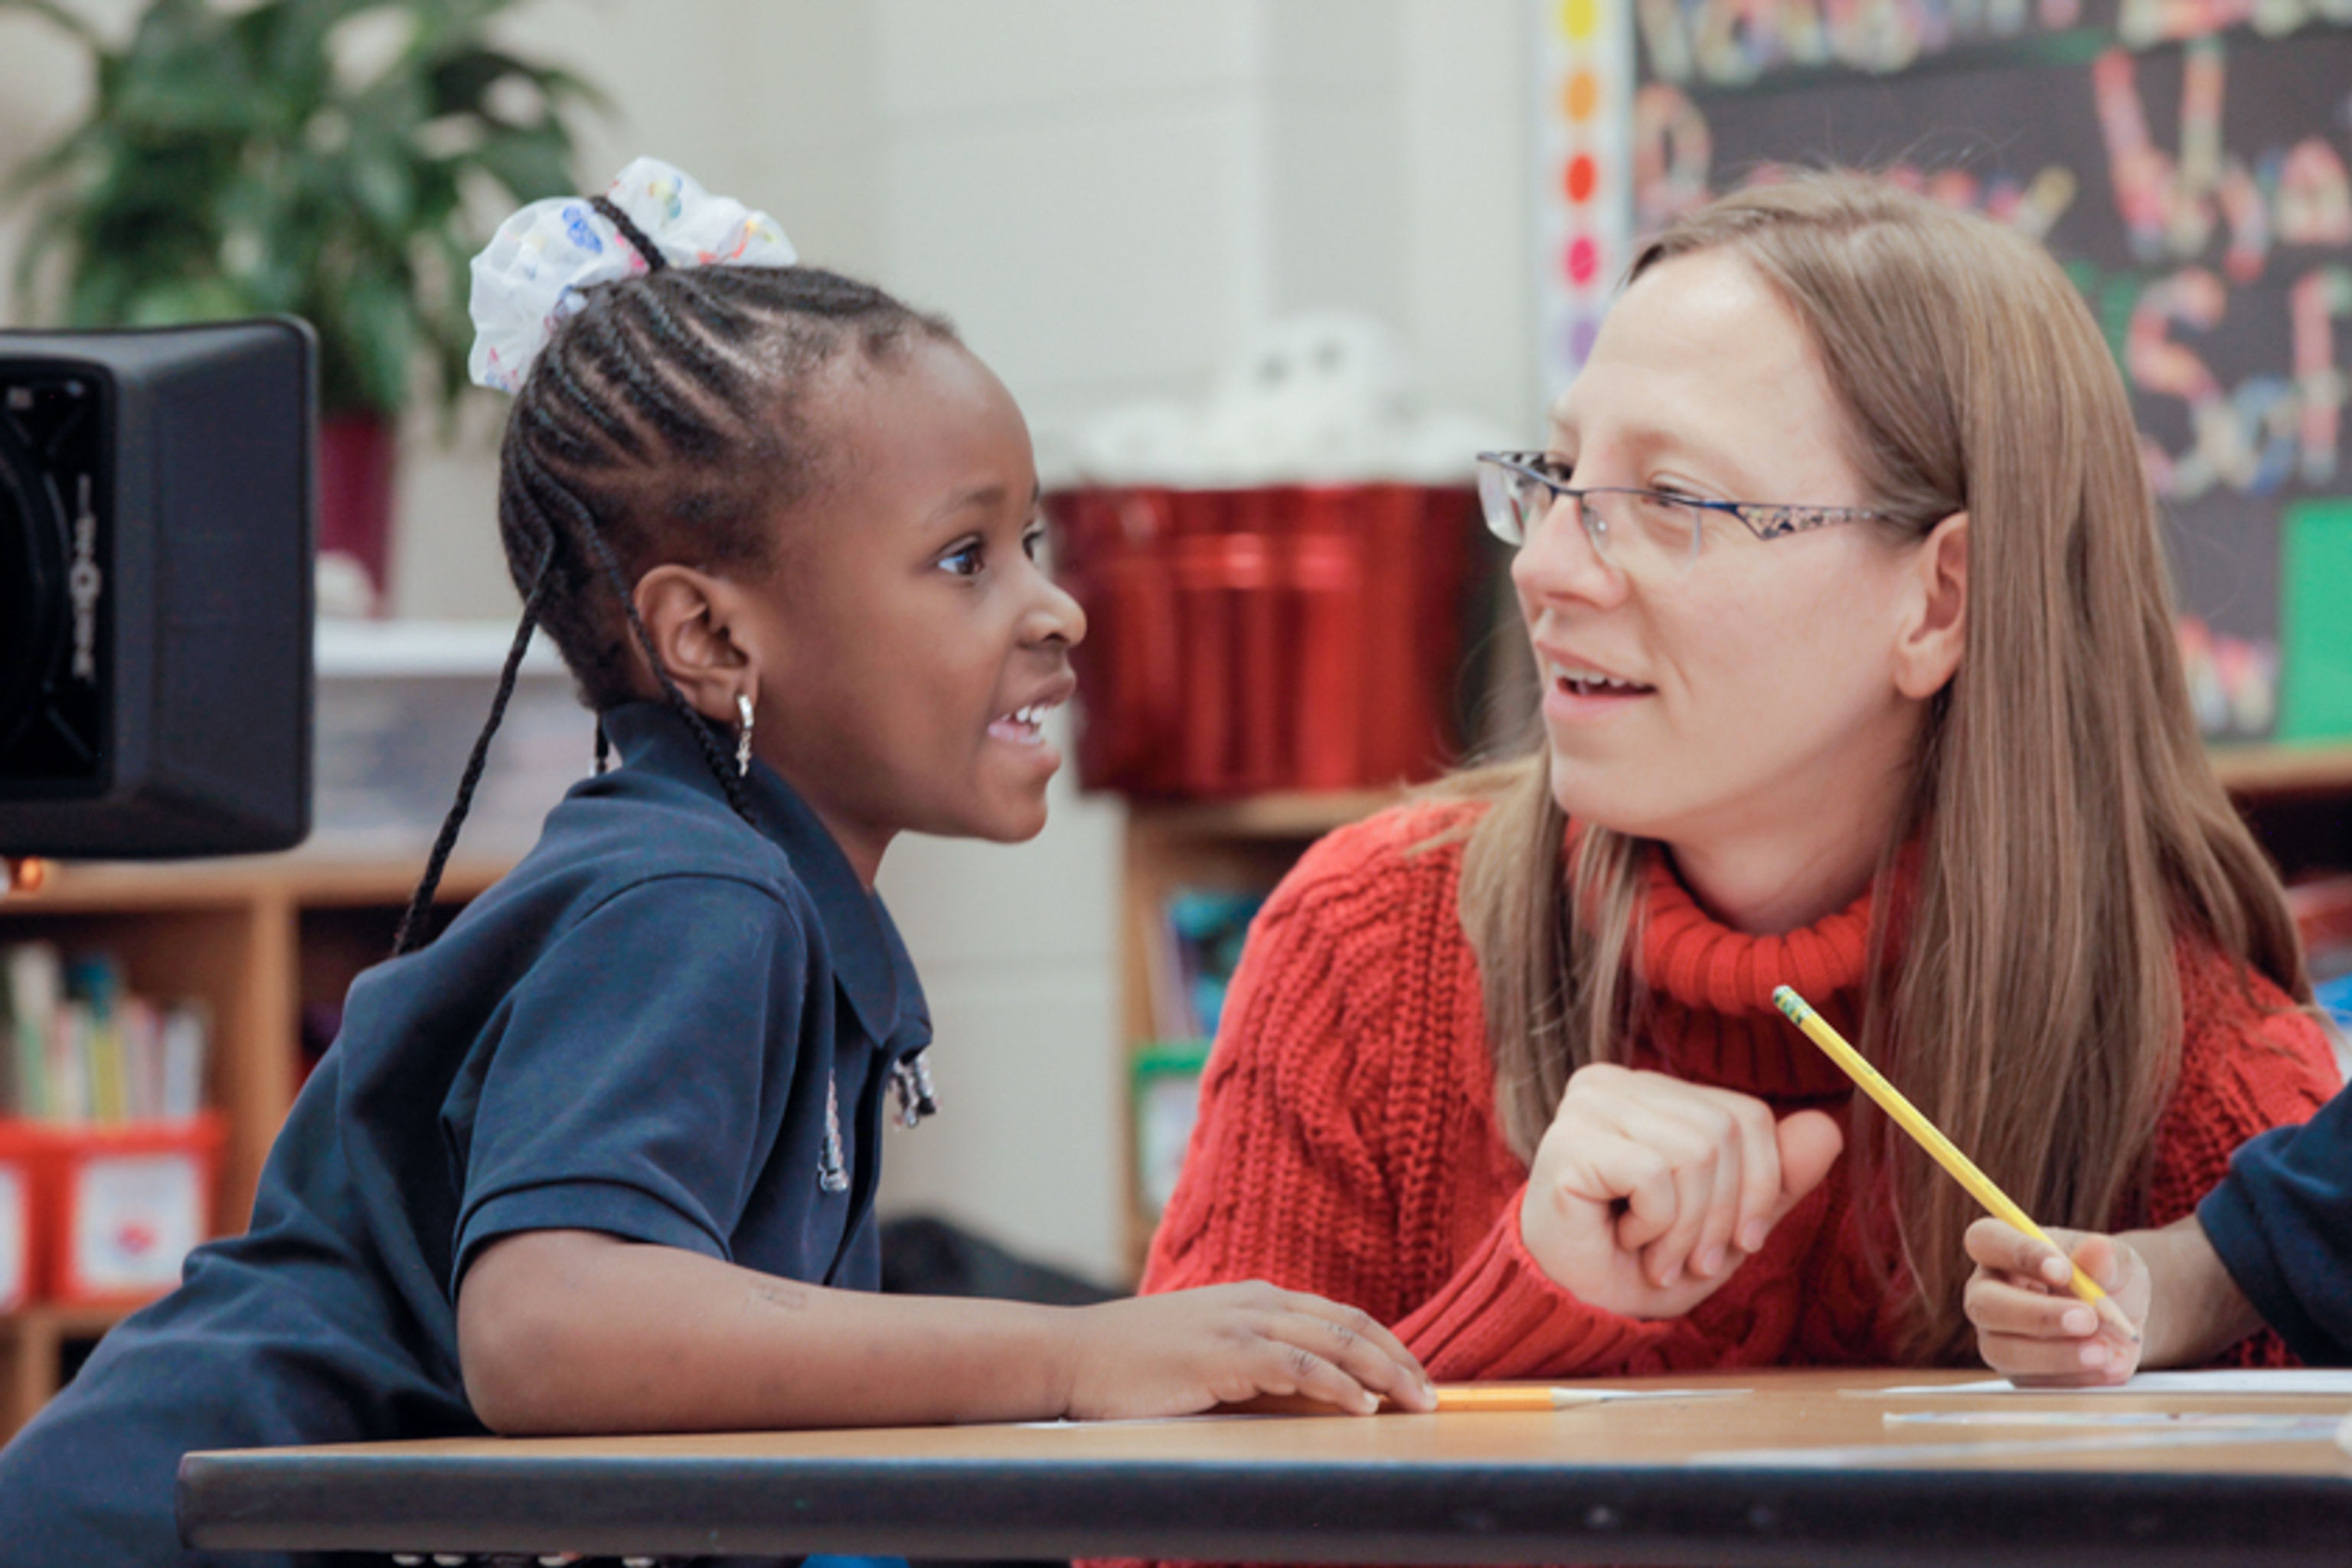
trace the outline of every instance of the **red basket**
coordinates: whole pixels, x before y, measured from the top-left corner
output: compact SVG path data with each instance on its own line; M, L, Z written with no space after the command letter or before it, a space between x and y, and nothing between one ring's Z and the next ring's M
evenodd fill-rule
M36 1240L36 1146L24 1123L0 1120L0 1313L14 1312L39 1295L38 1248Z
M211 1234L215 1175L225 1127L219 1113L208 1111L184 1121L67 1125L19 1121L0 1128L0 1162L15 1151L30 1173L27 1298L83 1304L132 1304L163 1294L177 1284L186 1254Z
M1080 677L1077 763L1082 784L1141 795L1223 796L1282 789L1332 789L1424 778L1441 771L1460 750L1454 692L1464 644L1465 602L1482 558L1475 491L1380 484L1225 490L1087 489L1049 495L1058 571L1088 615L1089 635L1074 655Z

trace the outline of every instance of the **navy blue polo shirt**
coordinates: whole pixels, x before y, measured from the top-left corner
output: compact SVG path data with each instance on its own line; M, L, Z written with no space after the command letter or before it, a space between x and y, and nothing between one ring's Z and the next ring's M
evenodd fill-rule
M2242 1144L2232 1156L2228 1174L2200 1204L2196 1218L2235 1282L2263 1319L2302 1360L2316 1365L2352 1365L2352 1087L2341 1090L2306 1123L2273 1129Z
M808 807L764 764L745 779L756 829L736 815L681 718L648 703L604 716L624 765L572 789L529 856L425 949L373 968L352 986L341 1035L303 1089L262 1173L250 1232L199 1249L177 1290L109 1333L80 1374L0 1457L0 1565L178 1562L173 1487L179 1457L193 1449L481 1433L461 1389L454 1305L464 1269L500 1236L574 1227L685 1249L796 1279L866 1289L880 1282L874 1194L889 1068L929 1043L929 1018L908 955L887 912ZM840 1162L827 1181L829 1103Z

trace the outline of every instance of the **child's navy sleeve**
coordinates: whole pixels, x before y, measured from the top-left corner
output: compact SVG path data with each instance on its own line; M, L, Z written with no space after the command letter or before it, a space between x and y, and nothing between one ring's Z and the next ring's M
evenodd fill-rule
M2199 1205L2198 1221L2234 1279L2263 1318L2305 1363L2352 1365L2352 1089L2347 1089L2304 1125L2279 1128L2249 1141L2233 1154L2229 1173Z
M677 875L640 883L613 897L550 944L514 989L444 1119L463 1176L451 1289L487 1242L521 1230L590 1229L722 1258L787 1110L810 1000L810 943L799 912L774 891L747 879Z

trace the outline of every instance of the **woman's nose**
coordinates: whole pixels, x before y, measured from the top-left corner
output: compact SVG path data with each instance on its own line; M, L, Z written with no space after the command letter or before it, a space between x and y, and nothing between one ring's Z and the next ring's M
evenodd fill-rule
M1600 552L1590 531L1591 520L1581 500L1559 496L1548 511L1531 521L1526 540L1512 561L1511 574L1517 594L1529 617L1545 604L1575 599L1605 607L1622 601L1626 593L1626 581Z

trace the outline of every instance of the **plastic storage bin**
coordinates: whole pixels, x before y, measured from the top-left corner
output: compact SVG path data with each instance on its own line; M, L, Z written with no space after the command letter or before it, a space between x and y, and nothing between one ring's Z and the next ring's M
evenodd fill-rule
M211 1235L215 1179L225 1127L217 1111L182 1121L101 1124L13 1123L10 1137L29 1153L32 1193L32 1298L79 1304L131 1304L160 1295L177 1284L186 1255Z
M1139 795L1223 796L1284 789L1334 789L1430 777L1459 751L1454 694L1469 600L1485 554L1473 490L1371 484L1223 490L1088 488L1048 495L1058 573L1088 614L1089 634L1074 654L1080 676L1077 762L1082 784Z
M471 746L488 715L514 628L493 624L321 621L318 633L314 823L309 853L365 858L422 858L448 809ZM516 858L536 841L545 813L592 767L593 724L548 638L541 633L526 658L464 830L460 853Z
M39 1288L35 1236L35 1143L21 1122L0 1121L0 1313L16 1311L36 1298Z

